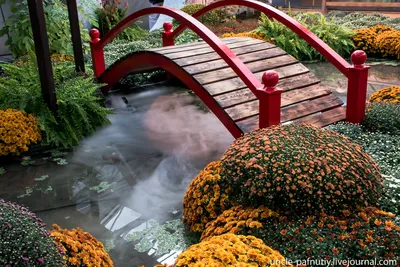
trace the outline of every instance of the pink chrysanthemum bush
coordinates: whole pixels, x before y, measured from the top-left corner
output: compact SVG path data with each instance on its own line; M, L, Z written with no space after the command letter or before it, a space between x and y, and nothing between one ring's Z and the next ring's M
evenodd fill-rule
M0 198L0 266L14 266L23 267L27 266L60 267L65 266L61 248L57 246L53 239L45 228L45 225L40 218L26 208L11 202L6 202Z
M332 131L306 125L285 125L256 130L237 139L233 143L224 154L221 160L221 171L219 184L232 188L232 196L239 204L248 205L255 207L261 205L281 213L298 214L315 214L323 210L332 214L344 209L355 210L358 206L363 207L376 204L382 192L383 179L377 165L367 153L363 152L362 148L346 137Z

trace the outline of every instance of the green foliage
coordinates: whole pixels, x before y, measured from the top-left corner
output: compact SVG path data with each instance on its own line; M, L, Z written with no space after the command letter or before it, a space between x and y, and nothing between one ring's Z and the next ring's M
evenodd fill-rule
M351 30L343 26L329 22L322 14L316 13L297 13L292 16L305 26L312 32L331 47L339 54L343 56L348 56L354 47L351 38L355 33ZM287 27L275 20L276 19L271 20L266 15L262 14L260 22L260 27L256 29L256 32L265 35L267 39L271 39L275 44L295 57L299 60L321 60L323 59L322 55L313 48L304 40Z
M204 23L211 24L215 24L222 23L225 17L224 12L219 9L217 9L209 12L203 16L201 17L199 21L204 24ZM184 6L181 10L189 15L193 15L196 12L200 10L205 6L201 4L191 4ZM175 21L174 22L175 25L179 25L179 22Z
M390 135L378 132L370 132L366 130L360 125L344 123L339 123L328 127L330 129L341 134L345 135L362 146L363 150L369 154L377 163L382 173L389 176L393 176L400 180L400 136Z
M197 243L199 238L189 233L182 223L180 219L168 221L163 224L158 223L157 221L151 220L146 223L146 229L127 235L127 241L136 241L135 249L141 252L148 252L155 247L156 247L155 255L157 256L166 254L171 252L175 250L184 250L193 244Z
M123 19L124 19L128 10L128 5L124 4L121 8L122 0L102 0L102 7L95 10L95 14L97 15L99 24L98 27L100 31L102 36L103 36ZM136 24L133 25L125 29L124 31L117 35L116 39L121 40L132 41L137 40L146 35L146 31L141 28Z
M149 33L144 37L139 40L130 42L123 40L116 40L111 43L104 48L105 60L106 66L109 67L118 60L128 54L135 52L158 47L162 47L162 36L161 34L162 30L156 30ZM131 87L154 82L158 81L164 78L164 71L156 71L151 73L145 73L130 75L122 79L119 83L123 86ZM186 30L175 39L175 45L183 44L197 41L199 36L190 30Z
M375 26L379 24L389 26L395 29L400 30L400 18L390 18L384 15L377 13L370 14L354 12L350 13L340 12L330 12L326 17L332 22L339 25L342 25L349 28L354 29L367 28Z
M0 198L0 265L3 266L47 266L51 267L64 266L62 256L53 240L49 235L44 226L43 221L26 208L10 202L6 202Z
M384 133L395 135L400 135L400 105L398 104L382 102L378 102L376 103L371 103L367 106L367 110L364 119L362 123L364 127L371 131L378 131Z
M0 167L0 175L2 175L6 173L6 170L2 167Z
M77 144L85 136L92 134L97 127L108 122L107 116L111 111L103 107L103 99L100 97L99 90L100 85L96 84L93 78L82 76L75 73L74 65L70 62L54 65L54 77L56 89L58 108L58 115L57 119L44 102L41 91L37 68L33 63L29 63L22 66L8 65L3 65L4 72L0 77L0 108L14 108L33 114L37 117L40 128L45 134L42 144L58 147L70 147Z
M9 47L14 57L20 57L34 51L34 44L28 8L27 1L23 1L11 0L11 11L14 13L5 21L4 26L0 31L0 36L9 36L5 44ZM44 0L44 11L46 20L46 24L49 41L50 52L67 55L72 55L71 35L70 30L67 7L61 0ZM81 26L81 37L83 41L88 41L89 39L88 31ZM83 42L84 49L88 51L90 45L86 42Z
M400 214L400 137L395 135L390 135L377 132L371 132L367 131L360 125L344 123L339 123L328 127L330 129L347 136L362 146L363 150L371 155L371 156L377 163L383 174L385 174L384 189L385 189L381 198L377 206L383 210L397 214Z
M317 127L305 125L286 125L257 130L235 140L222 157L221 185L232 186L233 193L239 204L257 206L262 205L273 210L298 214L316 212L323 210L332 214L342 209L353 209L357 206L366 206L376 204L382 192L382 185L383 179L376 164L368 154L362 151L361 147L344 136L328 130L323 130Z

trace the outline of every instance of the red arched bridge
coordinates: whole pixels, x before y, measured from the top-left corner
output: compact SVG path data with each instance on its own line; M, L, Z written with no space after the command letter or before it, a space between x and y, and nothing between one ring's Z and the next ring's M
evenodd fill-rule
M350 64L304 26L286 14L266 4L251 0L220 0L209 5L191 16L179 10L165 7L155 7L143 9L127 17L100 39L100 33L95 29L91 30L91 47L94 71L100 82L108 84L102 91L107 92L109 88L126 75L162 68L181 80L200 98L225 126L235 138L255 129L287 122L306 123L324 126L343 120L355 123L361 122L364 116L368 73L369 67L365 66L366 54L362 51L355 51L352 55L352 64ZM263 41L247 38L230 38L221 40L196 19L214 9L230 5L237 5L249 7L260 11L282 23L304 39L348 78L347 106L343 108L343 102L320 85L320 81L301 63L281 49ZM180 26L173 30L170 23L164 24L163 41L164 47L131 53L120 59L106 70L103 48L121 32L139 18L151 14L165 14L181 22ZM174 46L174 38L182 32L185 28L189 28L202 38L202 42Z

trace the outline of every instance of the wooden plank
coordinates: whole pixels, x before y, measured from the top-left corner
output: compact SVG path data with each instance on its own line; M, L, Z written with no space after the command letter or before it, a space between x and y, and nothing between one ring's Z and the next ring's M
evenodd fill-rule
M281 56L257 61L246 64L250 71L254 73L262 71L270 70L271 69L294 64L294 63L299 62L293 56L289 55L285 55ZM201 73L193 76L197 81L203 85L231 78L237 77L237 74L230 67L222 69L210 71L210 72Z
M50 57L49 45L48 40L44 11L43 4L42 0L29 0L28 3L29 13L32 29L34 41L39 74L41 85L42 93L44 100L51 111L56 114L58 108L54 80L52 65Z
M199 63L207 62L212 60L221 59L221 57L215 52L214 52L206 54L202 55L196 55L191 57L187 57L173 60L177 63L177 64L181 66L181 67ZM255 52L264 50L269 49L275 47L274 45L266 42L262 43L249 46L240 47L231 49L236 55L240 55L252 52Z
M336 96L330 93L330 95L319 98L292 106L286 108L281 110L281 123L290 121L316 113L332 109L340 106L344 103ZM258 115L248 118L237 123L238 127L245 133L246 133L259 128L259 116Z
M281 107L284 107L315 98L330 94L330 92L323 88L319 85L313 85L308 87L290 91L283 93L281 97ZM253 100L242 104L238 104L225 110L232 119L236 121L244 119L259 114L259 102L257 98ZM224 102L226 103L231 106L233 102Z
M288 54L280 48L275 47L275 48L265 50L246 54L237 57L244 63L248 63L261 60L275 57L284 55ZM217 59L219 60L210 61L185 67L184 68L187 72L193 75L198 74L209 71L225 68L229 67L227 63L222 59Z
M281 77L278 84L278 87L286 91L292 90L320 83L320 81L313 73L309 72L304 74L298 75L288 78Z
M320 127L324 127L337 122L342 121L346 119L346 108L342 106L314 115L302 118L294 121L293 123L298 124L311 124Z
M76 72L85 72L84 58L83 53L82 42L80 32L80 23L78 15L77 3L76 0L68 0L67 2L68 12L70 24L71 36L73 47L75 66Z
M318 85L313 85L303 88L295 90L287 91L282 94L281 101L281 106L283 107L294 103L303 101L321 96L326 95L330 93L330 91L322 88L320 84L316 84ZM252 101L258 98L247 88L243 89L216 96L214 98L220 105L221 107L226 108ZM257 103L254 107L256 112L254 114L258 113L258 100Z
M227 80L220 81L202 86L212 95L215 95L247 87L244 83L240 78L237 77ZM296 64L287 66L273 69L279 73L280 80L289 77L306 73L310 72L302 63L298 63ZM255 72L255 76L260 79L264 71L256 73Z
M373 2L331 2L327 1L326 4L327 7L363 7L370 8L368 7L377 8L400 8L400 3L393 3Z
M176 52L168 54L163 54L166 56L171 59L176 59L193 56L195 55L206 54L211 53L216 51L208 45L207 47L198 49L180 52ZM258 40L255 39L247 41L238 43L230 44L227 45L230 49L238 47L242 47L251 45L259 43Z
M204 41L199 41L199 42L183 44L179 45L170 46L153 48L147 50L151 51L155 51L163 53L166 53L174 51L185 51L185 49L189 48L188 50L195 48L207 47L209 45ZM252 38L232 38L230 39L221 39L225 44L229 44L247 41L251 39Z

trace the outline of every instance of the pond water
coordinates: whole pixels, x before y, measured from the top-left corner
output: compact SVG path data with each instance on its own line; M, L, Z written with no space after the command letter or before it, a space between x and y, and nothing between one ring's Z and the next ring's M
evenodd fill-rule
M114 93L108 97L108 102L115 110L115 115L110 115L111 125L107 125L88 138L66 155L53 150L53 155L46 158L38 157L23 162L1 163L7 173L0 175L0 197L29 207L51 227L54 222L64 228L80 227L89 232L109 247L112 259L117 267L146 265L151 266L159 262L172 263L177 253L157 253L157 244L151 244L152 249L139 253L135 248L136 243L127 241L128 234L145 228L153 219L161 223L170 220L179 220L182 216L182 201L188 184L206 164L219 158L233 140L230 134L216 118L213 114L205 112L198 104L199 100L175 85L157 84L141 88L129 93ZM345 98L346 83L344 77L326 62L316 64L307 64L325 84L341 97ZM399 67L381 66L374 66L370 73L369 93L390 84L400 84Z

